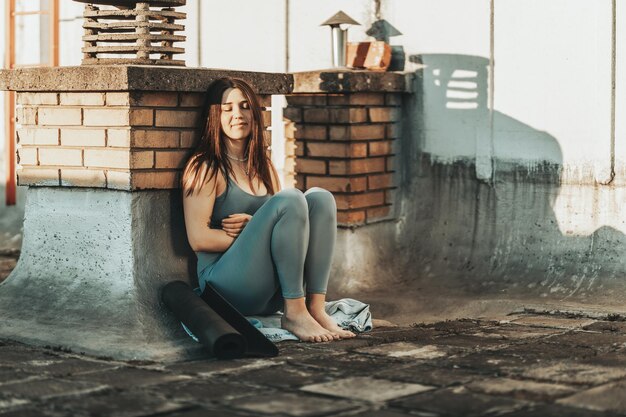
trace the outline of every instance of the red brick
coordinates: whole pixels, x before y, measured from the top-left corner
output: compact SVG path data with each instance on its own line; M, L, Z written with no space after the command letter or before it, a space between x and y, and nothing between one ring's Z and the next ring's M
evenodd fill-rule
M137 130L132 132L132 146L140 148L175 148L179 147L179 139L180 133L176 130Z
M301 108L293 107L286 107L283 112L283 116L290 121L295 122L302 122L302 110Z
M332 192L358 192L366 190L366 177L334 177L326 176L322 177L309 175L307 178L307 188L320 187Z
M361 174L379 172L384 172L385 168L385 158L381 157L376 158L368 158L348 160L329 160L329 174L334 175L340 175Z
M387 156L386 159L386 166L385 170L389 172L395 171L394 170L395 160L395 156L391 155L393 156Z
M306 191L306 176L301 174L296 174L294 177L295 182L294 187L302 191Z
M354 125L349 127L350 133L350 139L355 140L381 139L385 139L385 124L365 124L363 125Z
M297 144L295 148L295 155L299 157L304 156L304 151L305 147L303 142L301 142Z
M355 105L384 105L385 99L384 93L354 93L350 95L350 104Z
M385 103L386 105L395 106L401 106L402 104L402 95L399 93L386 93L385 96Z
M327 95L328 105L332 106L347 105L351 104L350 103L350 95L348 94L338 94L334 95Z
M301 158L296 158L296 173L315 174L326 174L326 161Z
M330 115L330 123L361 123L367 121L367 110L363 108L340 108L338 109L329 109Z
M327 139L327 126L319 126L296 124L295 138L300 139L323 140Z
M189 131L183 130L180 133L180 148L195 148L199 139L200 135L196 130Z
M374 192L370 192L358 194L339 194L335 195L338 210L354 209L372 207L383 205L385 204L385 193L381 191L376 191Z
M399 109L390 107L383 107L379 108L373 107L368 108L369 117L369 121L374 123L381 122L394 122L400 120L400 114Z
M155 168L183 168L190 155L190 151L155 151Z
M392 139L399 138L401 135L401 124L399 123L394 123L386 125L386 135L387 139Z
M312 123L325 124L329 122L330 118L329 109L325 108L310 108L304 109L304 123Z
M368 153L370 156L374 156L389 155L393 153L392 145L392 141L372 141L367 143L369 148Z
M272 115L271 111L262 111L262 119L263 125L264 127L268 127L271 126L272 122Z
M289 106L326 106L326 94L312 95L296 94L298 95L290 95L286 97Z
M362 210L355 211L354 209L349 211L337 211L337 220L338 224L343 225L353 225L364 224L366 219L366 212Z
M391 210L391 206L387 205L385 206L375 207L373 208L369 208L366 210L367 220L369 222L373 220L378 220L383 219L389 217Z
M167 171L164 170L160 171L136 171L131 174L131 185L132 189L173 189L179 187L179 171Z
M367 143L348 143L326 142L306 142L306 152L308 157L329 157L333 158L360 157L367 157Z
M374 175L368 176L368 189L372 190L388 188L393 186L393 174L389 173L384 174Z
M199 93L180 93L180 107L200 107L204 105L205 99L205 94Z
M130 106L143 106L166 107L176 107L178 104L178 93L174 92L131 92L130 97Z
M196 127L199 114L199 111L187 111L165 110L156 110L155 122L155 126L162 127L183 127L192 128Z

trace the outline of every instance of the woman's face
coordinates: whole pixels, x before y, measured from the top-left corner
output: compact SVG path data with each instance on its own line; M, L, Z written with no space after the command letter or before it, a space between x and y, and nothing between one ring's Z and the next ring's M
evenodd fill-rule
M236 88L228 88L223 94L221 104L221 118L220 120L222 129L225 135L231 139L238 140L247 138L250 135L252 126L252 112L250 108L250 104L240 89Z

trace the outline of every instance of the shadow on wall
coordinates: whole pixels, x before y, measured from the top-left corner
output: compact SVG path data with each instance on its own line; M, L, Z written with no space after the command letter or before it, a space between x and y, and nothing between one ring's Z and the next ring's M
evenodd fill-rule
M396 238L405 254L393 257L402 264L396 275L402 277L402 287L469 296L491 293L516 298L539 298L591 302L603 299L612 302L623 302L626 280L622 280L626 267L621 255L626 247L626 237L611 227L601 227L589 236L570 236L560 231L553 207L561 189L562 153L557 139L507 115L488 109L488 60L482 57L445 54L410 56L410 61L424 64L425 68L417 72L415 101L407 108L405 132L401 146L401 197ZM594 185L575 185L582 199L594 199Z
M13 206L6 206L4 201L0 202L0 252L5 251L10 251L19 250L22 245L23 222L25 201L25 190L19 188L17 194L17 204ZM5 187L0 185L0 198L4 199L5 191Z

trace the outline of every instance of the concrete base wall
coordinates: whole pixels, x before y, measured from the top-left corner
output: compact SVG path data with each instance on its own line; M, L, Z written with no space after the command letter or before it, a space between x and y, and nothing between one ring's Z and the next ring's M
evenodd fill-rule
M582 218L589 224L601 213L608 218L619 218L621 205L605 203L623 194L623 189L606 186L559 184L560 167L550 164L530 171L523 166L501 164L493 184L477 180L474 163L461 161L451 164L433 162L428 155L418 154L399 174L405 178L399 191L397 220L340 232L333 274L332 294L361 297L398 321L459 317L465 314L503 314L525 307L595 310L623 312L626 290L626 236L616 228L599 222L585 233L578 230ZM563 215L565 208L572 216Z
M199 346L190 340L159 302L159 289L164 283L177 279L188 280L195 268L186 240L180 195L178 191L156 191L130 192L90 189L29 188L27 194L22 254L12 274L0 286L0 315L3 319L0 329L0 337L36 344L66 347L74 351L126 359L179 358L196 354Z
M26 197L25 189L19 188L17 194L17 204L13 206L8 206L4 205L4 201L0 204L0 252L5 251L20 250L22 243L23 222L25 201ZM5 190L4 185L0 185L0 198L4 200Z

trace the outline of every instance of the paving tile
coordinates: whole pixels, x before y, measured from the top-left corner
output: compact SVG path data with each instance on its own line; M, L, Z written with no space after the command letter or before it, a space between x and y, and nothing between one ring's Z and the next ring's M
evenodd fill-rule
M479 374L466 369L450 367L436 367L423 364L418 364L397 368L388 369L371 374L376 377L390 380L414 383L431 386L444 387L465 384L474 380L484 378L484 375Z
M522 375L528 378L544 381L550 381L559 383L583 385L594 385L603 384L621 378L626 377L626 369L597 366L573 362L560 362L549 364L537 365L526 370Z
M517 410L527 403L503 397L486 396L487 395L470 392L461 387L447 388L442 390L432 391L408 397L404 399L393 401L390 405L410 411L415 414L419 411L420 413L427 412L433 413L436 416L453 416L474 417L492 414L503 414Z
M476 351L488 349L498 349L508 345L508 341L498 339L467 334L461 334L457 335L452 335L437 337L427 343L429 343L440 346L455 347L463 349L467 351Z
M213 359L175 363L165 365L163 369L170 372L196 376L201 376L208 377L213 375L222 374L238 373L247 371L253 369L258 369L285 364L285 359L279 356L279 361L275 358L271 359L250 359L250 358L230 360L217 360Z
M117 392L112 391L97 395L91 395L64 401L56 400L51 404L55 410L72 412L76 416L105 417L105 416L128 417L136 417L174 411L189 408L189 405L187 405L166 399L153 393L141 392Z
M164 397L172 400L189 402L201 404L209 404L216 403L220 401L228 401L256 393L269 392L268 390L260 389L254 389L247 385L227 381L223 378L215 377L213 378L192 380L166 384L158 386L149 387L147 391L156 393Z
M248 417L251 415L247 413L243 414L231 410L227 410L223 408L204 408L198 407L196 408L170 413L159 414L159 417L225 417Z
M9 411L4 412L0 410L0 417L76 417L76 414L72 414L67 412L59 411L54 411L43 409L41 405L36 406L38 407L26 408L20 408Z
M455 334L462 334L473 333L476 329L488 327L495 325L498 322L485 320L463 319L456 320L451 320L425 325L423 327L443 332Z
M185 375L177 375L169 373L151 370L127 367L122 367L115 369L77 375L67 378L78 381L89 381L107 385L119 389L127 389L137 387L157 384L188 379L192 377Z
M567 385L506 378L489 378L491 379L476 380L464 386L471 391L480 392L490 395L504 395L522 400L537 401L547 401L573 394L579 390L579 389Z
M571 360L580 360L586 358L594 358L597 354L594 348L587 346L580 346L576 345L566 346L555 343L548 343L543 339L534 341L520 342L502 347L497 350L497 354L508 355L514 355L523 357L530 361Z
M0 384L16 381L22 380L27 378L31 378L37 375L37 374L19 369L15 369L15 367L12 367L4 365L0 367Z
M370 375L375 372L401 366L407 363L407 359L384 357L377 357L372 355L354 354L349 354L331 355L320 355L294 360L287 360L291 365L300 366L334 372L338 374L350 376Z
M544 328L520 325L503 324L488 328L482 328L477 330L479 331L469 334L472 336L497 339L504 341L511 341L531 339L542 338L546 336L554 335L562 333L563 329Z
M237 381L242 381L259 386L267 386L281 388L299 387L300 386L322 382L326 382L334 378L327 370L306 368L287 365L254 370L235 375Z
M314 416L328 414L353 409L358 407L357 403L351 401L330 399L310 395L290 393L279 393L270 397L266 396L260 396L248 397L236 402L231 406L237 409L251 412L257 414L284 415L297 417L304 416Z
M542 339L547 343L555 343L564 346L589 347L601 352L606 352L626 347L626 334L603 332L581 331L571 331L566 333L552 336Z
M511 321L511 323L516 324L540 327L545 327L563 329L578 329L590 325L596 321L595 319L581 318L569 318L557 316L539 315L524 315Z
M388 328L377 332L373 331L371 332L371 336L375 337L381 340L382 343L388 343L392 342L405 341L425 343L430 343L429 341L438 336L449 334L448 332L435 330L435 329L424 327L413 327L411 328Z
M100 362L84 359L56 357L51 357L50 359L40 360L29 360L22 363L21 367L26 370L40 374L44 374L52 376L64 376L115 368L120 365L110 362Z
M400 410L384 409L376 409L374 410L369 410L365 411L355 414L350 414L350 417L415 417L415 414L406 413Z
M47 379L31 380L5 384L1 386L1 392L3 396L8 396L29 399L45 399L62 396L75 395L79 395L101 391L108 389L107 385L100 383L61 380L46 378Z
M27 399L21 398L8 398L0 398L0 412L8 412L13 409L23 407L31 403L31 401Z
M623 414L619 414L608 412L602 412L551 404L532 404L517 411L503 415L502 417L614 417L619 415L623 416Z
M557 403L568 406L582 408L590 410L603 411L610 411L622 413L626 413L626 381L619 381L617 382L608 384L592 388L578 393L569 397L558 400Z
M56 360L60 357L45 350L26 347L22 345L6 345L4 346L0 346L0 365L6 365L18 368L23 368L28 367L27 362L37 360L45 361L50 360Z
M386 401L434 389L435 387L418 384L399 382L382 379L377 379L369 377L351 377L324 383L310 385L299 388L303 391L344 398L375 402Z
M426 360L447 356L448 354L443 348L432 345L422 345L414 343L404 342L397 342L364 348L355 349L356 352L374 355L394 357L395 358L406 358Z
M626 334L626 321L596 321L596 322L583 326L583 330L597 331L606 332L621 333Z

